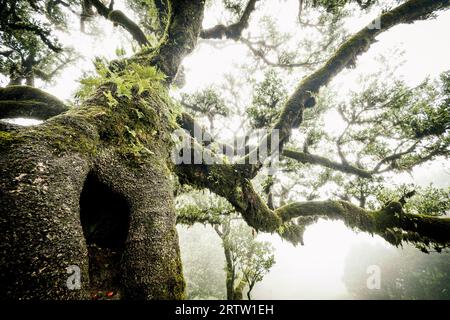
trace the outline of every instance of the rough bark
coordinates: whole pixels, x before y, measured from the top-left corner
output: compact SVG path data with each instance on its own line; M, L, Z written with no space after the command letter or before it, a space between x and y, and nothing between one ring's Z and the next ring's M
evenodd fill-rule
M89 243L89 226L80 221L80 198L88 180L88 176L93 176L112 194L103 201L112 201L118 197L125 198L127 205L122 213L129 218L129 226L123 226L127 235L122 245L120 279L117 294L126 299L170 299L183 297L184 286L176 232L171 180L169 179L170 121L164 114L169 114L170 104L155 93L150 93L135 102L127 102L111 109L100 95L85 106L50 119L40 126L7 132L1 132L1 166L9 170L2 170L0 206L1 246L0 281L2 289L1 299L73 299L88 298L90 291L109 288L90 287L88 248L91 244L104 245L107 249L109 244ZM80 266L82 273L82 290L68 290L66 268L72 265ZM148 150L146 155L137 154L126 137L125 126L138 132L141 142ZM146 118L137 121L132 108L139 109ZM106 223L100 220L96 224Z
M62 103L38 90L27 87L13 87L2 90L2 101L12 101L2 116L25 116L31 111L33 118L49 119L41 125L27 128L13 128L7 131L0 131L0 159L2 170L0 177L0 275L1 299L87 299L92 291L114 289L116 295L125 299L179 299L185 296L173 201L170 154L172 143L170 134L175 127L172 105L162 84L156 84L153 90L148 89L140 93L134 90L132 99L116 96L114 84L104 84L81 106L54 117L50 117L67 109ZM185 1L174 3L167 38L155 52L146 50L125 61L113 62L116 72L133 62L157 67L167 75L166 84L171 82L183 57L193 49L201 24L204 1ZM75 265L81 269L81 290L69 290L65 283L69 276L66 268ZM121 269L113 272L97 272L104 259L114 260ZM104 94L109 91L119 104L112 106ZM110 213L97 203L96 199L118 205L109 205ZM27 109L20 106L31 101L34 105Z
M368 178L372 177L372 173L363 169L347 164L332 161L327 158L315 155L309 153L296 151L288 149L283 149L282 155L289 158L294 159L302 163L306 163L310 164L323 166L334 170L356 175L363 178Z

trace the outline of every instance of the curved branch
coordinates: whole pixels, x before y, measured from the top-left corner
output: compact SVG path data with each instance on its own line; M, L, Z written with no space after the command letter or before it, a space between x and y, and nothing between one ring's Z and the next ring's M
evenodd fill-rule
M432 242L437 244L446 245L450 245L450 218L444 218L421 215L403 213L401 202L390 202L383 209L376 211L371 211L363 209L348 202L340 200L328 200L326 201L315 201L291 203L280 208L274 211L282 218L283 223L297 217L301 217L318 216L330 219L344 221L347 226L363 231L379 235L389 242L395 245L399 245L402 241L418 243L428 245Z
M182 164L176 166L175 170L179 178L180 182L194 186L200 189L206 188L220 196L227 199L237 212L241 213L248 225L258 230L268 232L274 232L281 226L282 222L279 216L270 209L253 188L252 184L241 171L243 166L225 164L221 165L189 164ZM202 152L209 152L206 148Z
M362 178L372 178L372 173L360 168L353 166L349 164L340 163L332 161L324 157L308 153L302 152L286 149L281 152L283 156L296 160L302 163L307 163L315 165L318 165L332 169L346 173L353 174L358 176Z
M255 10L255 5L258 0L249 0L245 8L243 13L238 22L235 23L228 26L221 24L215 26L209 29L201 30L200 37L204 39L219 39L226 38L234 40L239 40L244 29L248 27L250 17L251 13Z
M122 11L118 10L114 10L106 6L99 0L89 0L96 9L99 14L105 18L111 21L116 25L116 24L120 25L129 32L132 36L141 46L145 46L149 44L148 40L144 33L138 25L133 21L126 16Z
M380 210L374 211L367 210L342 200L312 201L291 203L271 211L253 188L251 181L239 173L237 166L233 165L177 165L176 171L181 183L186 183L199 188L206 188L227 199L237 212L241 213L248 225L259 231L270 232L277 232L284 238L296 244L303 242L302 235L306 226L316 221L318 217L336 220L342 220L349 227L373 234L377 234L392 244L398 245L404 242L411 242L421 245L450 245L450 218L443 218L414 214L404 214L401 203L393 201Z

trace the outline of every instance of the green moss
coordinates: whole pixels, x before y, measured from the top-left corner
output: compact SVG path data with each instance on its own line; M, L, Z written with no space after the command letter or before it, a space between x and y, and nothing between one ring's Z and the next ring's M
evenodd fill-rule
M139 69L134 63L130 67L132 71L124 74L135 75L139 79L130 84L124 84L127 76L120 80L125 88L121 88L116 82L116 86L102 86L79 108L73 108L63 115L54 117L39 126L31 127L18 134L19 137L26 138L33 142L42 141L47 146L53 149L56 154L70 153L75 152L93 157L101 146L115 149L118 154L128 160L127 163L133 166L138 166L147 161L157 162L159 158L167 159L171 143L170 133L176 125L175 121L177 108L174 108L168 96L167 91L160 83L162 79L154 69ZM10 144L11 137L6 132L2 140L2 145ZM158 78L150 84L146 83L147 78L154 76ZM116 100L116 104L107 103L112 99ZM110 97L104 95L103 92L108 92ZM139 80L143 83L134 83Z
M182 269L182 264L181 259L179 253L178 255L173 261L173 268L172 272L174 276L169 284L169 291L171 292L166 296L172 299L178 300L182 300L186 298L185 291L186 285L183 274Z
M0 148L4 148L8 147L13 144L17 142L21 141L21 138L15 133L0 131Z
M55 153L59 155L69 152L74 152L91 156L95 154L98 146L98 136L96 135L95 128L84 118L77 114L71 113L55 117L41 125L34 127L32 127L25 131L18 134L20 136L25 139L26 138L33 143L44 142L45 146L52 148Z
M393 201L388 203L385 207L377 211L372 211L371 215L374 219L375 223L376 231L382 231L388 228L396 226L400 226L402 215L402 206L399 202Z

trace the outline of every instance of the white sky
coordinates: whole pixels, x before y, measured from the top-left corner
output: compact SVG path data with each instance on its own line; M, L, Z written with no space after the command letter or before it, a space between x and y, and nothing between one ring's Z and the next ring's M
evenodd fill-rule
M363 240L385 243L382 239L364 234L358 234L348 229L340 222L321 221L307 229L305 235L305 247L295 247L280 240L278 236L261 235L261 239L270 240L276 248L276 264L268 276L255 288L254 297L265 299L346 298L347 293L342 281L344 259L352 245ZM404 49L406 63L400 68L398 76L402 77L413 86L428 76L434 77L443 71L450 69L450 11L447 11L434 20L419 22L409 25L398 26L378 37L379 42L371 47L369 51L358 60L357 72L371 72L374 66L373 59L381 53L397 48ZM85 56L84 60L71 66L64 71L54 85L48 85L43 88L61 99L70 99L78 85L77 81L86 70L92 70L92 59L96 56L105 56L113 59L115 49L127 43L119 30L111 27L109 22L97 19L100 28L105 29L105 35L101 40L75 32L70 35L61 35L64 43L73 45ZM220 50L207 45L199 45L194 53L185 59L186 85L182 91L191 92L221 81L226 73L237 72L235 64L248 54L246 47L240 44L234 43ZM265 12L273 12L279 19L279 26L286 31L291 31L295 26L298 4L297 0L291 0L279 5L277 1L269 3L264 0ZM427 184L432 181L437 182L441 187L450 185L449 163L439 163L415 171L415 179L418 183ZM359 85L355 79L356 72L344 72L334 80L333 84L349 89ZM216 23L221 15L218 11L210 10L211 14L206 17L205 26L210 26ZM353 20L352 29L360 28L370 17ZM328 125L335 125L339 130L339 120L331 115L328 119ZM447 171L442 169L447 165Z

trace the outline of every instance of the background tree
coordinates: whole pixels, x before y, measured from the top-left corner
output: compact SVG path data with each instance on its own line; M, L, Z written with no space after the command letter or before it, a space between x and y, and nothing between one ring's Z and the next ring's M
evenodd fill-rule
M409 245L401 250L395 250L379 245L372 245L367 243L363 243L352 248L347 257L343 280L346 285L347 289L354 298L359 299L391 299L395 300L404 299L422 300L420 299L449 300L449 295L447 284L449 280L448 259L448 253L442 254L426 254L419 252ZM366 283L368 275L367 268L372 265L377 265L381 271L381 282L379 290L368 290Z
M55 78L61 70L69 64L75 62L78 57L72 48L63 48L59 42L53 36L50 23L61 29L67 28L64 18L64 13L55 1L49 1L45 4L33 1L1 1L0 6L1 10L0 19L0 73L8 77L10 85L19 85L24 83L31 86L35 85L36 77L44 82L49 82ZM64 5L68 6L74 1L69 1ZM40 22L36 14L41 14Z
M240 266L243 278L248 286L247 295L248 300L251 300L251 293L257 283L263 280L264 275L269 272L269 271L275 262L273 250L268 242L258 242L253 240L253 235L248 232L242 232L233 239L237 244L237 250L240 256Z
M270 243L258 241L254 231L246 225L226 202L221 199L209 194L194 192L191 191L178 198L178 207L177 224L192 226L197 223L212 226L216 234L219 236L225 259L224 267L225 271L225 278L226 298L229 300L239 300L243 299L243 291L247 290L247 298L250 299L250 294L256 283L262 280L264 275L268 272L275 262ZM212 284L205 284L204 289L199 288L204 278L200 280L194 274L188 281L188 289L190 281L201 292L208 291ZM187 274L191 277L192 269L198 269L198 265L188 265ZM216 283L220 280L212 276L209 280ZM195 298L199 294L193 293ZM211 261L211 256L206 259ZM199 244L197 245L203 248L203 245ZM200 296L206 296L203 292Z

